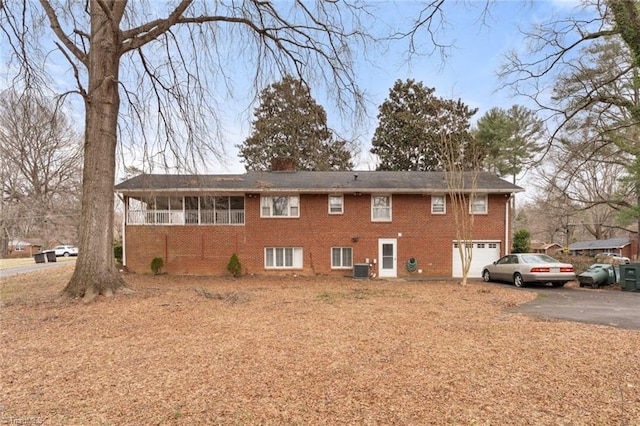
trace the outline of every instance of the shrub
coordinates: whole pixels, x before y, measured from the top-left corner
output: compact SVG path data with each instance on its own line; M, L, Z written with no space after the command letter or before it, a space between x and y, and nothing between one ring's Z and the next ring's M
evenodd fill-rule
M120 262L122 261L123 253L123 248L121 244L119 243L115 243L113 248L114 258L116 259Z
M155 257L151 262L150 266L153 273L157 275L158 274L159 274L164 265L164 260L160 257Z
M529 231L524 229L520 229L522 230L517 230L514 234L513 240L512 253L526 253L530 251L530 237L531 235Z
M238 257L236 253L233 253L227 265L227 270L235 277L239 277L241 274L242 267Z

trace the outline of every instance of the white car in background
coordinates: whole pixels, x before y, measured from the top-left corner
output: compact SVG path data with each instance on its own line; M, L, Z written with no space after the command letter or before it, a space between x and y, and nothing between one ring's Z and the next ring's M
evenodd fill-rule
M631 263L629 258L616 253L612 253L606 252L605 253L601 253L596 256L599 257L609 257L621 264L627 264Z
M55 253L56 257L62 257L77 256L78 254L78 249L76 246L70 245L60 245L58 246L57 246L52 249Z

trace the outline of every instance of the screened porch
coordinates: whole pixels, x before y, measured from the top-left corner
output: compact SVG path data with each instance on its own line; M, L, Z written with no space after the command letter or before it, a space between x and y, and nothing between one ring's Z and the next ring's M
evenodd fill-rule
M126 225L244 225L245 217L244 196L154 196L141 198L125 197L126 219Z

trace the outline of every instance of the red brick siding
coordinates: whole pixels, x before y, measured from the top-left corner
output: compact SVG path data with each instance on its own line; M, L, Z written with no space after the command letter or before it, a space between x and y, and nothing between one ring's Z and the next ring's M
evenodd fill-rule
M350 275L351 270L331 270L331 247L353 247L353 263L363 263L367 257L370 261L378 258L378 238L397 238L398 262L398 276L410 275L403 266L409 258L416 258L424 276L444 277L451 276L452 254L452 241L456 238L450 202L447 215L432 215L430 195L392 195L392 222L371 222L371 194L344 194L344 214L331 216L328 212L328 195L300 195L300 218L260 218L260 195L250 193L245 200L245 226L126 226L126 253L127 267L134 272L150 272L150 261L158 255L165 260L165 270L170 273L207 274L225 274L227 264L232 253L237 252L245 273L264 273L272 271L264 268L264 247L303 247L303 270L284 270L288 273ZM505 205L508 199L503 195L491 195L489 199L489 214L475 216L474 239L501 241L504 253L505 217Z

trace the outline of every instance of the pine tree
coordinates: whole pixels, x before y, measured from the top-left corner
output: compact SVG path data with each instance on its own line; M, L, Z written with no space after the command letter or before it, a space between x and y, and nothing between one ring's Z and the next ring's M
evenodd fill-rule
M489 169L504 177L511 176L514 184L518 174L533 163L537 154L543 149L542 140L545 128L541 120L537 118L535 113L526 107L515 105L507 110L493 108L478 120L475 136L488 154L485 163Z

